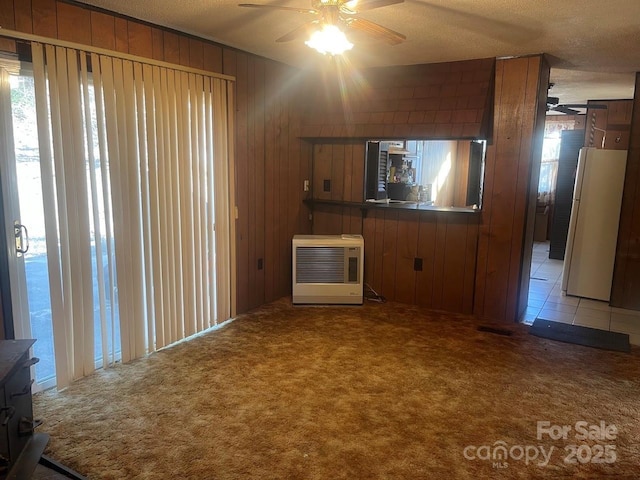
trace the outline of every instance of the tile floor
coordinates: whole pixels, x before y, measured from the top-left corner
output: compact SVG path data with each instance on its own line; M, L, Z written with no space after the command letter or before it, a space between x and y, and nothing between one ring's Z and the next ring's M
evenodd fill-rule
M523 323L530 324L538 317L548 320L561 322L623 333L627 333L631 344L640 345L640 311L628 310L611 307L605 302L563 295L561 288L563 261L548 259L549 242L536 242L533 249L528 307L523 318Z

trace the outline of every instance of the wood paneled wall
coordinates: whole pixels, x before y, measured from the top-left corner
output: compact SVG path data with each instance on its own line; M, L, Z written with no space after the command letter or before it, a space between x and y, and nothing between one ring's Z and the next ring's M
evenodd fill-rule
M76 3L59 0L0 0L0 27L117 51L228 75L236 76L236 114L235 155L237 175L236 193L238 210L237 229L237 311L242 312L289 294L291 290L291 237L297 233L311 233L308 209L303 205L303 181L310 178L311 147L299 138L300 119L297 107L299 100L294 89L283 90L283 86L295 70L282 64L235 49ZM0 39L0 50L16 51L15 41Z
M592 104L606 105L607 109L588 109L585 120L585 146L592 146L597 148L601 148L619 150L625 150L629 148L631 122L634 100L591 100L587 103Z
M528 292L528 281L532 250L536 184L531 180L538 177L544 129L544 115L549 73L549 67L542 56L532 56L498 61L496 65L495 99L493 143L487 148L482 211L482 220L479 239L474 312L477 316L497 321L515 321L525 309Z
M488 145L482 211L474 213L417 212L388 209L371 210L362 221L362 232L365 237L365 275L368 283L388 299L424 305L432 308L467 313L498 322L514 322L526 306L528 282L533 236L536 182L530 181L538 176L543 134L549 68L542 55L496 61L496 71L492 145ZM360 233L354 222L360 214L359 209L334 206L315 206L313 233L340 233L347 224L353 233ZM335 144L323 144L315 147L326 176L331 173ZM414 258L423 258L423 272L413 271ZM319 192L315 197L336 200L339 195ZM345 165L340 147L337 164ZM364 162L364 151L359 159L349 157L352 162ZM315 188L322 187L322 180L313 183ZM348 200L361 202L362 196Z
M299 138L300 119L297 110L291 106L296 104L295 95L291 88L284 88L292 72L289 67L239 51L224 49L223 72L237 78L236 143L237 196L239 216L237 223L238 283L238 311L243 312L291 293L291 239L296 234L310 233L311 227L308 208L302 203L305 195L303 190L304 180L310 179L311 146Z
M313 145L313 182L311 191L313 198L325 200L335 200L359 202L364 201L364 184L366 144L361 140L353 140L340 143L318 143ZM329 190L325 189L325 180L329 180Z
M619 230L611 297L611 305L622 308L640 310L640 72L636 76L634 105L630 129L630 138Z
M318 92L305 98L302 135L307 138L471 138L485 138L490 132L493 81L495 58L475 60L419 65L369 68L356 72L351 68L340 68L339 59L331 63L333 70L327 70L322 82L318 81L317 75L308 80L308 91Z
M404 212L399 209L373 210L365 219L363 230L367 255L365 263L366 278L374 290L396 301L424 306L430 308L471 314L473 310L475 271L478 231L477 215L466 213L420 212ZM422 270L415 270L414 259L422 260Z

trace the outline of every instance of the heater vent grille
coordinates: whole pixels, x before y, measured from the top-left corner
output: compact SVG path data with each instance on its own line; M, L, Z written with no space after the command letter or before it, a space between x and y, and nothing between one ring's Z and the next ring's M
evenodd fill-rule
M344 247L297 247L297 266L296 279L297 283L342 283L345 281L344 268Z

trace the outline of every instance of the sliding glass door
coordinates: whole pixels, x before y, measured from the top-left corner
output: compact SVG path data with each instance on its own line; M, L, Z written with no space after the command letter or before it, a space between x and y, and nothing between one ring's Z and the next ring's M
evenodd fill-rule
M1 124L2 188L10 270L10 283L16 338L36 338L35 355L42 359L35 370L36 382L43 387L56 384L60 389L99 368L141 357L227 320L233 315L235 279L233 161L233 80L190 71L58 45L32 41L30 72L25 74L23 63L2 72Z
M14 330L16 338L35 338L34 355L41 360L35 366L35 380L36 390L56 386L56 372L48 253L47 228L44 208L43 185L55 185L55 173L48 178L44 178L40 157L33 75L15 72L3 71L2 95L10 102L2 102L4 130L2 158L3 203L5 207L7 242L9 246L9 264ZM109 351L114 351L115 360L119 358L119 328L117 304L117 295L100 295L100 284L108 281L109 266L107 237L103 234L96 238L96 228L91 217L91 266L93 291L94 359L97 367L103 363L102 335L106 334ZM100 226L97 232L106 232L105 209L96 204ZM115 320L106 324L102 329L100 301L104 302L104 315ZM98 166L94 166L93 175L100 179L99 159ZM88 159L86 165L86 179L91 175ZM49 226L57 230L56 222L49 222ZM104 275L101 283L98 278L98 272ZM91 119L95 127L95 112ZM52 237L60 236L56 230ZM98 196L102 196L101 187Z
M16 338L37 338L33 354L41 360L35 367L36 385L42 388L55 385L55 363L53 349L53 338L46 249L37 133L33 127L35 123L35 109L32 77L10 73L3 68L0 72L2 79L1 83L3 131L2 168L0 172L2 179L3 202L5 209L5 230L7 238L14 330Z

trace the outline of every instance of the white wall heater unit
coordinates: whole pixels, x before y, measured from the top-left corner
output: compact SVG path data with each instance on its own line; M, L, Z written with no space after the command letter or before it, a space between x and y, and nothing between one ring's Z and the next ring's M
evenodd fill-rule
M295 235L292 241L293 288L292 301L295 304L363 304L364 240L361 235Z

